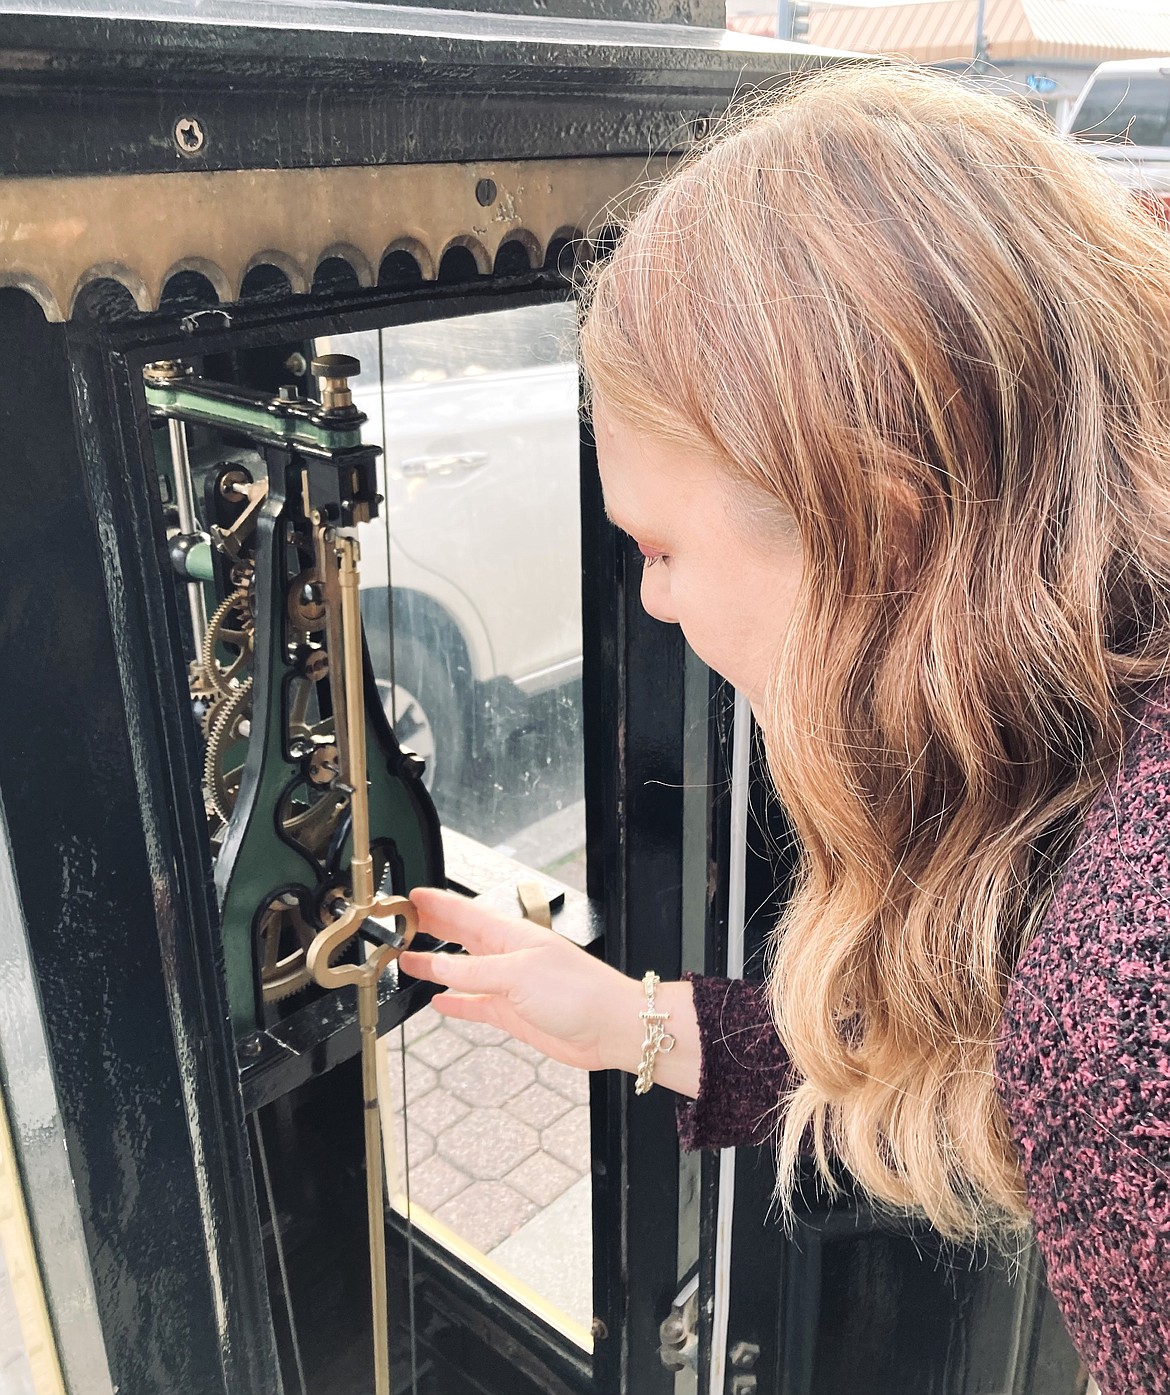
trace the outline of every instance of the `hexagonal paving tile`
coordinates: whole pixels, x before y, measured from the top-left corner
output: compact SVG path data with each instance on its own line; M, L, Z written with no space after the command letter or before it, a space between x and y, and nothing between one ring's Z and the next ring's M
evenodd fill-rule
M438 1140L439 1152L449 1161L476 1179L499 1180L537 1150L538 1138L536 1131L497 1108L472 1109L464 1119L443 1131Z
M473 1049L472 1043L465 1038L451 1031L444 1023L436 1030L425 1035L408 1048L409 1054L420 1059L433 1068L440 1071L450 1065Z
M547 1059L542 1052L527 1043L508 1037L503 1044L508 1051L536 1066Z
M408 1051L405 1064L406 1081L405 1096L408 1103L412 1104L436 1085L439 1077L435 1071ZM402 1057L397 1050L387 1049L387 1075L392 1109L401 1109L403 1098L403 1072Z
M505 1104L507 1112L519 1118L533 1127L540 1129L549 1126L570 1109L570 1102L562 1095L537 1082L533 1084Z
M514 1189L501 1182L479 1181L471 1184L434 1212L437 1218L485 1254L517 1230L537 1212L537 1206Z
M578 1173L544 1152L537 1152L509 1173L504 1180L540 1207L547 1206L578 1180Z
M579 1177L590 1169L590 1142L589 1111L587 1106L577 1105L554 1124L542 1131L540 1138L541 1149L574 1170Z
M498 1046L481 1046L475 1048L453 1065L443 1070L441 1078L443 1088L454 1092L466 1103L473 1106L489 1101L498 1105L514 1097L534 1081L536 1072L533 1066Z
M416 1123L429 1132L436 1135L463 1119L468 1113L470 1107L452 1093L440 1087L432 1090L409 1106L408 1124L413 1127Z
M436 1154L416 1169L412 1168L410 1180L410 1199L412 1205L417 1205L432 1213L467 1187L471 1181L467 1174Z
M499 1045L510 1039L507 1033L498 1028L485 1023L454 1019L448 1019L447 1024L451 1029L476 1045L490 1046Z
M408 1046L443 1025L444 1019L428 1005L423 1008L405 1021L402 1030L405 1034L406 1040Z
M578 1104L589 1104L589 1072L569 1066L550 1059L543 1059L537 1069L538 1077L543 1084L559 1092L572 1102Z
M409 1142L409 1164L412 1170L418 1167L431 1157L435 1150L435 1140L432 1134L420 1126L415 1125L411 1114L409 1127L407 1131ZM393 1116L390 1134L386 1140L387 1153L392 1153L392 1159L401 1159L403 1154L404 1138L401 1113L397 1113Z

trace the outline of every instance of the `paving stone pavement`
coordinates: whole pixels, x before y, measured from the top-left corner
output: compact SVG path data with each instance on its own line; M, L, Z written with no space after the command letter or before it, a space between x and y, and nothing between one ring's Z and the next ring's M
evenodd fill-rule
M4 1257L0 1253L0 1395L33 1395L32 1375L17 1314L16 1303Z
M387 1038L387 1070L392 1111L388 1128L391 1173L400 1192L404 1189L401 1162L408 1141L411 1199L484 1253L490 1254L590 1173L588 1075L548 1060L532 1048L487 1025L446 1019L426 1008ZM402 1039L405 1043L405 1088L403 1081ZM408 1104L404 1125L403 1098Z

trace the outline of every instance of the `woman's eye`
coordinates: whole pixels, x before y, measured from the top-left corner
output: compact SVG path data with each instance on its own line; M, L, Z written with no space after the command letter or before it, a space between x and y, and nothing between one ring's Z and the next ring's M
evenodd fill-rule
M644 566L648 568L659 562L669 562L670 557L659 549L648 547L640 543L636 544L644 559Z

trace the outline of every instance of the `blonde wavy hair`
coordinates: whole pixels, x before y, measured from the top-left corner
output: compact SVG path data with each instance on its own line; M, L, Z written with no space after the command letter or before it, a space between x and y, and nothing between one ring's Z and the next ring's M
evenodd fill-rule
M950 79L886 66L857 66L796 80L778 102L739 118L655 188L587 287L581 342L587 379L610 411L636 429L712 454L753 509L793 520L804 552L802 591L776 656L762 722L770 774L801 845L800 878L776 935L770 981L777 1024L797 1071L778 1123L779 1195L790 1206L801 1153L811 1145L826 1180L836 1157L877 1201L923 1213L947 1238L1005 1237L1028 1220L1020 1173L994 1082L994 1051L1010 974L1049 900L1078 824L1118 763L1131 718L1170 654L1170 243L1154 221L1032 111Z

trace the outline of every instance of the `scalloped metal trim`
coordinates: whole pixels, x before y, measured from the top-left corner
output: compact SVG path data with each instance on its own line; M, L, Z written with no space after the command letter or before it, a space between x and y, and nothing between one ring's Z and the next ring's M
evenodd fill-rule
M112 279L126 288L141 311L156 310L168 279L179 271L194 270L207 277L223 304L238 300L246 273L260 265L275 265L288 279L293 293L309 290L317 267L328 258L342 258L352 267L361 286L373 286L385 256L404 250L416 260L424 280L434 279L444 253L454 245L468 248L481 273L490 271L501 245L521 242L534 266L542 264L551 245L562 240L586 241L666 166L664 162L625 158L575 160L14 179L0 181L0 286L17 286L34 296L51 322L70 318L85 287L97 279ZM480 206L475 191L482 180L494 181L497 195L489 207Z

